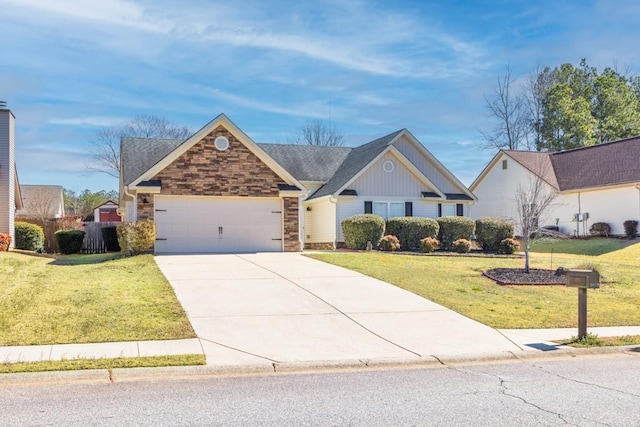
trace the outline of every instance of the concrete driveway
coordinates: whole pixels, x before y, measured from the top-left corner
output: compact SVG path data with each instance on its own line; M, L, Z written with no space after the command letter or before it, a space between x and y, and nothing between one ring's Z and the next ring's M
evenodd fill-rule
M260 253L236 255L194 255L156 256L156 262L173 287L190 320L207 356L207 363L213 365L240 365L283 364L295 362L398 361L429 359L503 352L517 352L523 350L495 330L400 288L355 272L292 253Z

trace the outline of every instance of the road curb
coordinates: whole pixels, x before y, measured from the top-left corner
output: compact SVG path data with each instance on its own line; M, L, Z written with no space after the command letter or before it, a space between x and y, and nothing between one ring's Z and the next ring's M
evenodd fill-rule
M575 348L565 347L549 351L500 352L476 354L442 355L433 355L411 358L365 359L321 361L306 361L282 363L243 365L215 365L102 369L0 374L0 386L50 384L72 382L96 382L113 383L130 381L218 376L269 375L342 371L358 371L412 368L441 367L498 362L525 362L531 360L570 358L585 356L617 354L625 354L633 356L640 356L640 346L636 345L609 347Z

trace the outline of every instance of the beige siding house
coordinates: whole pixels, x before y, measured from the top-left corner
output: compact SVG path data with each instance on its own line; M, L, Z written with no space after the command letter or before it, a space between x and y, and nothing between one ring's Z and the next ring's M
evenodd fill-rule
M469 188L478 198L478 202L470 209L471 218L490 217L500 217L515 221L517 209L515 196L518 186L526 185L538 176L543 186L558 194L544 218L540 218L540 225L557 225L562 233L575 236L589 235L589 226L596 222L605 222L611 226L613 234L624 235L623 223L627 220L640 220L640 144L640 136L603 144L555 153L512 151L502 150L496 155Z
M126 220L153 219L158 227L155 253L289 251L308 249L331 249L343 243L341 221L348 216L372 212L387 218L398 216L418 216L467 215L476 197L406 130L401 130L358 147L324 147L278 144L257 144L222 114L186 140L170 140L123 138L121 148L120 212Z

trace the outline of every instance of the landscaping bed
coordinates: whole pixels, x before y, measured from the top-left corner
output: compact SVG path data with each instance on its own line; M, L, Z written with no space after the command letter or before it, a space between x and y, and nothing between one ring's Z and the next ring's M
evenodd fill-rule
M484 276L494 281L500 285L565 285L565 274L563 270L555 270L537 269L531 268L528 273L524 268L495 268L483 272Z

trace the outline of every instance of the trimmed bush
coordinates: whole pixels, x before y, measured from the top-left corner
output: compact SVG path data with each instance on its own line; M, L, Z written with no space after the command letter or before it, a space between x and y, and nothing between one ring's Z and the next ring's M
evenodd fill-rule
M471 236L474 234L475 226L475 221L467 217L455 216L450 216L448 217L441 217L437 219L439 226L439 233L438 237L442 249L449 251L453 250L453 244L456 240L461 239L471 240Z
M471 243L469 240L465 239L458 239L453 242L452 247L455 252L460 253L469 253L471 248Z
M623 223L623 225L625 230L625 234L627 238L633 238L637 234L638 226L638 221L634 220L628 220Z
M487 217L476 220L475 225L475 230L476 240L481 244L483 251L497 252L499 250L499 246L502 240L514 237L514 227L512 223L506 220L498 218L491 218Z
M420 251L424 253L430 253L434 251L439 247L440 243L437 239L431 237L427 237L421 240L420 241Z
M121 223L116 228L119 246L125 252L131 254L139 254L150 250L154 244L156 236L156 226L153 221L148 219L136 222Z
M386 220L386 229L384 233L397 236L401 244L401 250L416 251L420 249L420 240L426 237L437 238L439 230L438 222L430 218L416 217L399 217Z
M101 232L102 236L105 247L108 252L120 252L121 248L118 242L117 230L116 226L110 226L108 227L102 227Z
M590 234L594 236L607 237L611 234L611 227L608 223L600 222L596 222L591 225L589 229Z
M45 237L44 235L43 228L37 225L24 222L15 222L15 248L30 251L42 251Z
M367 246L367 242L371 242L372 246L376 247L378 243L384 234L385 222L383 218L377 215L369 214L359 214L344 219L341 224L345 242L345 246L350 249L364 250Z
M75 254L80 252L84 240L85 232L81 230L59 230L55 232L55 237L60 253L65 254Z
M401 245L397 237L392 235L383 236L378 245L379 249L383 251L394 251L400 249Z
M11 235L7 234L0 233L0 252L3 251L8 251L10 244L12 240Z
M517 240L510 238L506 238L501 241L499 245L498 253L501 254L508 254L506 255L514 254L519 248L519 244Z

